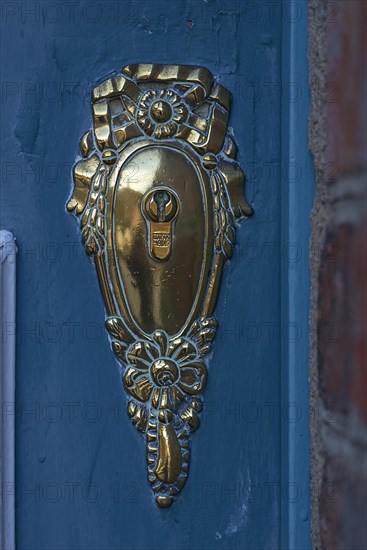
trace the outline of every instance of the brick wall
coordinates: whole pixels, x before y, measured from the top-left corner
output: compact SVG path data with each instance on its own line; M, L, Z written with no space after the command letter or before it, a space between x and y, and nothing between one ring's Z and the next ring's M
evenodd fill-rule
M367 467L367 359L366 336L367 288L367 265L366 158L367 34L364 27L367 17L367 2L360 0L335 1L311 0L309 15L310 42L309 49L310 80L312 103L310 119L310 147L314 157L317 180L316 196L312 216L311 265L311 406L312 532L314 549L364 550L367 546L366 527L367 508L366 501Z

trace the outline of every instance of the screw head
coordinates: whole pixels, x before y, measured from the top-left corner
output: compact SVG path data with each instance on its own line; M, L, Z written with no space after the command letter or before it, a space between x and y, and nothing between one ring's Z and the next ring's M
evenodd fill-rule
M209 170L213 170L217 165L217 159L215 155L211 153L206 153L208 154L204 155L202 162L204 167L208 169Z
M103 151L102 155L102 159L104 163L104 164L111 165L115 163L117 159L117 156L116 151L115 151L111 149L107 149Z

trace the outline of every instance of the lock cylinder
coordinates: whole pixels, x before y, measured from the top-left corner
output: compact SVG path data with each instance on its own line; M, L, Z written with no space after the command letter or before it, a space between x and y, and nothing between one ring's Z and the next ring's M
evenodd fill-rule
M149 248L150 254L154 260L159 261L167 260L171 254L173 242L173 226L179 212L179 200L176 194L169 187L163 186L157 186L151 188L145 195L142 200L142 211L147 223Z

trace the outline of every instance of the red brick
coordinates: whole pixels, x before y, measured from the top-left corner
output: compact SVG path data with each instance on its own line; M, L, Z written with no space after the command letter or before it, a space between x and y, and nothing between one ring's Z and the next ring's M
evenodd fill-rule
M327 32L328 69L327 78L327 88L324 92L326 104L328 127L328 161L338 164L338 175L358 172L366 168L366 150L367 146L366 133L367 63L367 33L365 27L367 16L367 2L363 0L341 0L329 3L336 8L328 13Z
M322 255L319 276L319 342L318 353L319 359L320 393L325 404L342 414L349 414L355 409L367 423L367 401L366 396L367 380L366 367L367 363L366 328L367 292L366 288L367 274L366 249L366 222L357 225L345 224L331 228L328 232Z

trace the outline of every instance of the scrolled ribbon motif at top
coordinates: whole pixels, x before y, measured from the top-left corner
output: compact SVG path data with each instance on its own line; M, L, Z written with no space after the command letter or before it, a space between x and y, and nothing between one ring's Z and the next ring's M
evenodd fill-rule
M99 84L92 92L93 128L81 136L80 147L82 158L74 167L74 190L66 208L80 218L82 236L88 255L93 255L108 315L106 323L114 351L124 370L123 383L128 395L128 414L136 428L146 435L148 476L159 507L168 507L186 482L189 464L189 434L198 428L207 371L204 357L210 352L217 324L213 314L224 261L232 256L235 239L235 219L250 215L253 211L243 196L244 175L236 161L237 147L228 130L230 95L224 87L214 81L211 73L206 68L180 65L139 64L126 66L121 73Z

